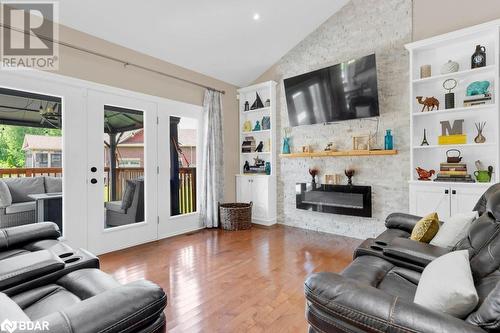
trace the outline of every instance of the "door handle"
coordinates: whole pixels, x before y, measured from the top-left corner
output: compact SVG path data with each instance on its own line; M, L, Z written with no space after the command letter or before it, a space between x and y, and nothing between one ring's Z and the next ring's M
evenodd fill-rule
M449 194L449 190L447 188L445 191L445 194Z
M97 183L97 179L96 178L92 178L90 182L92 183L90 184L96 184Z
M93 173L97 172L97 168L95 167L91 167L90 171Z
M456 190L452 190L452 194L455 195L456 194Z

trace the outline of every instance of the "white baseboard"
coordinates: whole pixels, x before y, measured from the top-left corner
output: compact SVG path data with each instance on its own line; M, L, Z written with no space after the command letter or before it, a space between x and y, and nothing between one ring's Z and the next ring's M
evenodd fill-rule
M277 220L275 219L264 220L262 219L252 219L252 223L265 226L271 226L277 223Z

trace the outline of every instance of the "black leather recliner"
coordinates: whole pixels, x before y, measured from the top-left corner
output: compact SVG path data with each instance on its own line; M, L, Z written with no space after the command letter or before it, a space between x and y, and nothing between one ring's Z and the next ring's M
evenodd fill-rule
M441 255L451 250L468 249L476 288L479 296L479 306L466 318L456 318L444 313L429 310L412 302L423 269L436 253L430 255L417 247L422 244L403 238L388 239L387 235L403 231L404 222L399 221L399 228L383 233L384 240L376 239L381 243L386 241L389 249L394 239L403 239L416 247L409 249L411 260L390 252L376 251L377 255L371 255L367 249L357 250L357 255L351 264L340 274L325 272L313 274L305 281L305 292L307 301L306 316L310 326L310 332L422 332L427 333L468 332L500 332L500 187L496 185L487 191L480 201L482 215L472 224L467 236L453 249L441 249ZM397 248L404 252L404 244L398 244ZM415 257L421 258L421 262L417 264ZM374 239L371 246L378 246ZM400 261L408 265L399 265Z
M60 235L57 225L47 222L0 229L0 324L6 320L17 323L21 323L41 326L48 325L50 332L62 333L91 332L159 332L165 329L165 317L163 313L167 299L165 292L158 286L148 281L138 281L122 285L110 276L98 269L99 261L95 256L82 249L73 249L58 239ZM16 332L22 331L19 325Z
M0 228L0 260L27 253L40 250L48 249L61 244L62 243L58 240L61 236L58 226L54 223L50 222L42 222L40 223L28 224L20 226L5 228Z

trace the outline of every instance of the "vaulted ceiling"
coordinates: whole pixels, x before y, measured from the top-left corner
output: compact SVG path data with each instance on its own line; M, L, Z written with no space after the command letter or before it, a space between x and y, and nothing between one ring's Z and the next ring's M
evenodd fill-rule
M239 86L247 85L275 63L292 48L344 5L349 0L210 0L152 0L142 1L120 0L60 0L59 20L62 24L106 40Z

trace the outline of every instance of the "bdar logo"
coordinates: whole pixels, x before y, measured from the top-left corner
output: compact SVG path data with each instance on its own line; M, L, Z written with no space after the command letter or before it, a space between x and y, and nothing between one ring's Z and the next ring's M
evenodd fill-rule
M17 325L16 322L13 322L7 319L5 319L0 325L0 330L3 332L7 332L12 333L17 329Z

